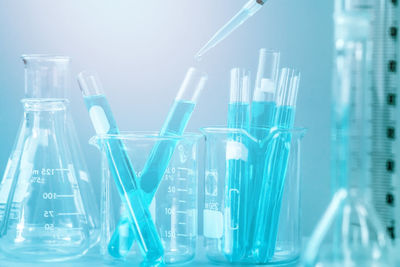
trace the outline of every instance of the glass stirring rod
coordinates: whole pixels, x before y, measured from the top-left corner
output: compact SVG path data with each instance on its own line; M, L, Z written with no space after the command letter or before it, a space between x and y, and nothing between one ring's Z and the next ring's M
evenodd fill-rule
M111 171L121 198L128 212L130 221L133 226L136 237L137 236L143 256L146 262L153 264L160 263L163 261L164 250L146 202L138 184L138 180L128 155L121 140L110 138L103 146L107 156L109 167ZM107 100L103 92L97 77L95 74L83 72L78 75L78 82L82 92L93 125L97 135L108 134L119 135L119 130Z
M195 57L197 60L201 60L202 56L209 50L215 46L233 32L237 28L241 25L258 11L259 11L264 4L268 0L249 0L236 15L221 28L217 32L198 52Z
M199 96L205 85L208 78L206 74L191 67L187 73L178 93L159 134L161 136L181 136L183 133L189 121ZM145 165L141 173L140 180L140 187L143 193L146 205L149 207L161 182L177 144L177 140L161 140L155 144ZM136 239L127 214L123 214L109 242L108 250L111 255L117 258L124 257L129 251Z

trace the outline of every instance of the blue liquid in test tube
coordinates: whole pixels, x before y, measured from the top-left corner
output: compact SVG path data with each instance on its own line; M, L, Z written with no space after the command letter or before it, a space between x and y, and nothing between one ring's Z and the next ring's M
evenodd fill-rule
M275 251L275 247L278 230L279 219L286 174L289 157L291 138L291 133L284 130L290 130L293 128L295 116L295 107L300 77L300 74L296 71L284 68L281 73L280 85L278 90L276 116L275 123L276 127L283 130L278 138L274 140L267 160L270 168L265 168L263 182L258 209L256 216L256 241L253 248L260 261L265 262L269 261L274 255Z
M264 140L269 133L267 130L274 126L276 109L275 93L276 91L276 81L278 76L278 72L280 57L280 53L277 51L264 49L260 49L257 75L254 90L253 98L251 106L251 125L250 132L253 137L260 141ZM251 152L249 157L250 165L250 171L248 194L252 198L249 198L247 218L248 222L247 225L248 231L246 249L247 257L251 257L252 251L252 245L255 240L255 221L257 209L261 192L261 188L263 181L263 175L266 159L266 154L264 149L260 146L262 143L252 143Z
M245 133L232 133L226 145L226 173L224 210L226 218L224 228L223 249L225 257L230 261L237 261L243 258L245 254L246 229L246 218L248 175L248 149L246 139L246 133L249 129L250 123L250 105L249 101L250 85L250 75L248 71L237 69L232 69L231 74L230 102L228 109L228 127L235 129L244 129Z
M141 188L144 193L148 203L150 204L154 196L169 163L175 148L177 144L177 140L162 140L157 143L153 149L140 176ZM193 112L195 106L195 102L178 100L179 101L175 101L165 123L162 128L159 135L162 136L178 136L182 135Z
M186 128L196 104L199 94L203 89L207 80L206 74L200 72L194 68L190 68L187 73L185 78L178 92L177 96L164 124L159 134L161 136L181 136ZM161 140L155 144L143 169L140 179L140 185L146 205L149 206L161 182L177 144L177 140ZM136 239L127 214L123 214L110 240L108 247L109 253L113 256L118 258L123 257L128 253L133 244ZM127 234L123 235L123 229L128 229Z
M135 234L138 238L140 246L145 262L152 264L162 263L164 252L160 239L143 195L137 183L137 178L131 162L122 142L119 138L110 138L101 140L99 144L106 154L109 163L109 167L122 200L124 202L128 212L131 223L134 227ZM87 73L81 73L78 77L78 79L90 117L97 134L114 134L118 135L119 131L107 100L103 94L95 75Z

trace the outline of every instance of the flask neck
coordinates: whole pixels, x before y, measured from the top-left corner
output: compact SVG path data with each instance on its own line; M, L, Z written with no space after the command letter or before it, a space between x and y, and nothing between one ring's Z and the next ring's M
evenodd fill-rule
M59 128L63 128L66 122L67 116L67 110L69 101L66 99L23 99L22 101L24 109L24 116L25 126L28 128L39 128L44 129Z
M69 58L62 56L36 55L23 55L22 57L25 67L25 97L30 98L65 98L66 96L67 88L69 88Z

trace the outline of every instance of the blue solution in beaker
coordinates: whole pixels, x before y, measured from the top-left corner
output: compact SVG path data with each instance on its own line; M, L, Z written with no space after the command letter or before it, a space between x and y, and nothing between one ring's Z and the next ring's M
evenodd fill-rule
M245 248L247 232L246 223L247 192L248 182L248 157L249 151L245 139L248 137L242 133L233 133L226 146L226 157L227 161L226 172L225 210L228 211L228 217L225 223L224 231L223 250L225 255L229 261L237 261L243 258L245 254ZM228 128L249 130L250 122L250 107L249 103L243 102L235 102L229 104L228 111Z
M158 187L161 182L166 169L168 166L174 151L177 144L177 140L162 140L157 142L151 152L140 177L140 185L146 205L149 206L156 192ZM180 100L174 101L174 102L174 103L160 132L160 136L178 136L182 135L189 121L195 106L195 102ZM124 214L123 214L109 242L108 249L109 253L114 257L119 258L124 257L129 251L135 240L135 236L128 217Z
M251 132L252 136L253 136L259 140L261 140L266 137L265 134L265 130L260 128L269 128L274 126L276 103L273 101L264 101L266 102L258 101L253 101L251 105Z
M121 140L110 138L102 145L106 154L112 175L116 181L116 185L122 200L129 212L132 218L127 218L127 223L133 222L136 227L135 230L130 229L133 237L137 236L141 244L141 250L146 262L153 263L161 262L164 253L163 248L153 221L152 220L146 201L142 192L137 184L137 178L131 163L129 157ZM111 134L120 134L107 99L104 95L94 95L92 96L85 96L84 100L95 128L97 132ZM120 251L120 247L115 247L112 251ZM124 201L127 197L130 201Z
M263 180L263 173L266 161L267 153L261 148L259 143L254 143L251 151L253 152L249 155L250 167L250 171L248 193L251 198L249 196L249 207L247 217L247 229L248 229L246 245L247 246L246 253L251 254L251 248L255 238L255 232L257 207L259 202ZM253 101L251 108L251 127L250 129L251 135L260 141L267 137L267 130L274 125L276 110L276 101Z
M263 184L261 188L260 198L256 220L256 241L253 246L253 249L258 258L263 262L270 260L274 255L279 222L280 210L289 156L291 137L290 132L281 132L279 137L275 139L267 159L270 168L265 168L263 177ZM291 106L278 106L276 112L276 118L275 123L276 127L284 130L293 128L295 114L295 107Z

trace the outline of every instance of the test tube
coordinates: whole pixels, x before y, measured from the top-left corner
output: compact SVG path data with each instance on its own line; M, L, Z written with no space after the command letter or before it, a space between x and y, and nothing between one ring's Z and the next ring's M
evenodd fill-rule
M139 244L145 261L152 264L159 263L163 261L164 250L144 197L137 183L137 178L131 162L127 153L121 140L112 138L102 145L107 157L110 169L121 198L128 212L130 222L133 227L134 234L138 237ZM90 118L97 134L99 135L106 134L119 134L119 130L110 107L101 87L99 80L94 73L83 72L78 75L78 82L82 92L86 106L89 112Z
M243 133L235 133L230 136L230 140L226 143L226 169L225 196L224 207L225 213L223 247L224 254L227 259L232 262L240 260L244 257L246 236L246 208L248 170L248 151L246 137ZM250 124L250 72L239 68L231 69L230 101L228 108L228 128L249 130Z
M190 68L187 73L185 78L181 86L159 134L161 136L178 136L182 135L189 121L196 104L199 96L204 87L207 80L206 74L199 71L194 68ZM164 140L157 143L153 149L143 169L140 181L141 181L141 187L149 204L151 202L161 181L165 171L169 164L170 159L176 146L176 141L166 141Z
M260 128L269 128L273 126L275 117L276 101L275 97L280 57L280 53L276 51L264 49L260 49L257 75L256 80L251 107L251 134L258 139L264 138L265 131L256 131Z
M271 168L264 168L263 184L261 187L260 199L256 216L255 236L256 240L253 249L262 262L265 262L272 258L275 252L275 247L277 235L281 204L289 156L291 137L291 133L284 130L289 130L293 128L295 116L295 111L300 78L300 73L294 69L283 68L281 71L279 85L277 93L277 105L274 125L279 129L283 129L278 138L274 142L268 156L267 161Z
M276 86L278 77L279 69L280 53L277 51L264 49L260 49L258 67L252 102L251 105L251 126L250 131L252 136L260 140L266 137L267 130L274 126L275 115L276 111ZM255 229L255 220L257 209L253 207L257 207L259 200L261 188L263 181L263 172L265 164L265 154L262 149L255 147L250 155L250 170L248 194L252 196L248 205L249 206L254 208L249 208L247 217L248 223L247 246L247 253L251 255L251 247L254 241ZM253 145L258 146L258 144Z
M159 134L161 136L181 136L186 128L196 104L199 96L205 85L208 78L206 74L194 68L190 68L187 73L179 90L171 109L170 110ZM154 196L166 170L177 144L177 140L163 140L156 143L142 171L140 178L140 185L147 206L149 206ZM110 240L108 248L110 254L116 257L124 257L129 251L135 239L134 233L129 225L130 221L127 215L123 215L116 228ZM119 232L119 229L125 229L129 227L127 234L123 235Z

